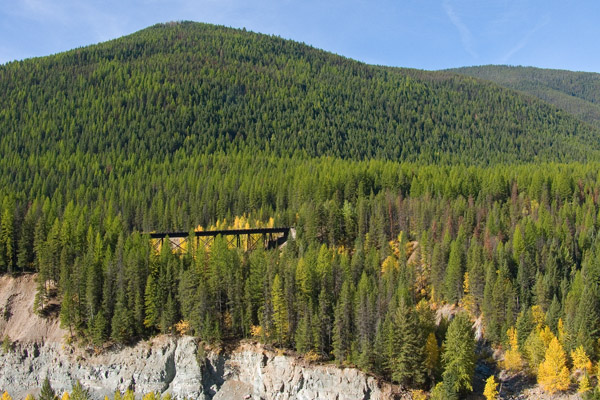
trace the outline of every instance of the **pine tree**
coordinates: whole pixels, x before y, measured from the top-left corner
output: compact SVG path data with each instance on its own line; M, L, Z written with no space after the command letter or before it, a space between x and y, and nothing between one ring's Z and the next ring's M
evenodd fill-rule
M49 379L46 377L43 382L41 390L39 395L38 400L57 400L57 398L56 394L54 390L51 386Z
M554 337L545 353L545 359L540 365L538 371L538 381L543 389L548 393L553 394L558 391L562 391L568 389L570 382L569 375L569 371L566 365L566 354L556 337Z
M444 343L444 352L442 356L443 366L444 364L443 380L446 384L450 384L450 388L456 393L464 390L468 391L472 390L472 381L475 369L475 342L470 320L467 314L463 312L457 315L451 322L448 329Z
M525 342L524 350L524 354L525 354L530 367L534 371L538 370L539 366L543 361L545 356L546 348L545 344L541 337L540 332L536 330L532 330L527 338Z
M177 321L177 306L175 300L173 300L173 296L169 293L165 306L164 310L161 316L161 332L166 333L170 331L172 327Z
M598 297L599 299L597 285L586 284L583 290L577 311L575 320L576 334L575 340L577 346L583 346L585 352L593 357L595 356L596 344L600 336L600 315Z
M288 311L279 274L276 274L272 284L271 299L273 310L273 321L275 329L275 341L281 345L285 345L288 338Z
M79 379L73 387L70 398L72 400L89 400L92 398L91 397L87 389L84 388L81 384Z
M352 319L353 313L352 307L353 299L353 291L349 281L345 281L342 287L338 302L335 308L334 314L333 333L333 352L338 363L342 363L347 360L350 354L353 331L353 323Z
M391 376L393 380L401 384L411 386L421 385L425 382L424 353L423 355L424 344L420 334L416 316L414 311L412 311L402 298L393 316L391 344L392 359L390 360L391 370Z
M463 255L462 242L457 239L452 243L450 253L446 274L445 285L445 298L450 303L457 303L462 296L463 290L464 264Z
M306 353L313 348L312 333L311 320L310 315L310 311L307 311L301 318L298 324L295 335L295 344L296 350L300 353Z
M10 202L6 202L0 221L0 271L11 273L14 272L15 251L14 234L14 214L13 207Z
M157 287L154 276L150 274L147 279L145 290L145 314L144 325L148 328L153 328L158 326L160 321L160 309L157 303Z
M107 336L108 321L106 319L102 310L100 310L96 315L93 320L90 329L93 345L100 346L106 340Z
M127 343L133 337L134 331L133 331L131 310L128 309L125 295L123 291L119 291L113 317L111 323L111 337L116 341L120 343Z

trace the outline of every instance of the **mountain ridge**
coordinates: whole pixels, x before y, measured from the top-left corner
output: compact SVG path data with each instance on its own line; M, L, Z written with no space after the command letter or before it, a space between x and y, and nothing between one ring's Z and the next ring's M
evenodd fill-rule
M545 101L577 117L581 120L600 128L600 73L588 72L548 69L531 67L493 65L484 65L486 66L466 67L447 70L448 71L491 81L505 87L517 90Z
M9 154L23 146L28 153L117 152L116 156L138 153L148 157L165 156L181 149L187 153L240 149L252 152L264 151L287 157L298 152L312 158L325 155L351 159L375 158L401 161L478 163L549 161L584 161L600 154L598 143L600 131L546 105L490 84L446 72L433 72L368 65L284 39L217 26L185 22L174 24L159 24L122 38L44 58L29 60L0 67L0 87L7 96L0 103L0 145ZM33 144L21 144L22 138L32 133Z

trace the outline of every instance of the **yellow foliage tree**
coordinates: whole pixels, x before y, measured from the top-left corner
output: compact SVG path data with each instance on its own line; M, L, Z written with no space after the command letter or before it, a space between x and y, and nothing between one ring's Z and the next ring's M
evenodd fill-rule
M535 305L531 307L531 308L533 320L536 325L537 329L541 329L544 323L545 319L545 314L541 307L539 305Z
M425 367L430 377L433 377L434 372L438 366L439 360L439 349L435 335L433 333L429 333L425 346Z
M12 400L12 397L5 391L2 395L2 400Z
M578 346L575 350L571 352L571 356L573 363L573 372L580 372L585 374L592 369L592 364L590 360L582 346Z
M156 393L152 392L151 392L149 393L148 393L143 396L143 400L160 400L160 395L157 396Z
M586 375L588 374L584 374L580 380L579 383L578 389L578 393L584 393L590 390L591 389L588 376Z
M25 400L35 400L34 396L32 394L28 394L25 398Z
M484 390L484 395L486 399L487 400L496 400L498 397L497 385L498 385L493 374L486 380L486 384Z
M179 322L175 324L175 328L177 333L181 336L188 335L191 330L191 327L189 321L185 320L180 320Z
M135 394L132 389L128 389L122 397L122 400L135 400Z
M543 390L551 394L568 389L570 383L569 376L569 371L566 365L566 353L555 336L551 341L545 354L545 359L540 365L538 371L538 380Z
M552 340L556 338L555 336L548 326L545 326L540 332L540 336L546 348L548 348Z
M422 390L412 390L411 392L411 396L413 400L427 400L427 397L426 393Z
M474 319L476 315L476 307L475 300L473 296L470 292L469 280L469 276L468 272L465 272L464 277L463 284L463 288L464 294L460 302L461 306L466 309L469 314Z
M566 342L567 344L568 338L568 333L566 332L562 318L559 318L557 327L559 343L560 342L564 347Z
M65 391L62 396L61 399L62 400L70 400L70 396L68 392Z
M399 265L397 259L393 256L390 255L383 261L382 266L382 274L386 274L392 271L392 270L396 270L396 272L399 268Z
M505 352L503 365L506 370L513 371L517 371L521 370L523 363L522 357L520 352L518 348L518 342L516 329L512 326L507 332L509 343L510 348Z

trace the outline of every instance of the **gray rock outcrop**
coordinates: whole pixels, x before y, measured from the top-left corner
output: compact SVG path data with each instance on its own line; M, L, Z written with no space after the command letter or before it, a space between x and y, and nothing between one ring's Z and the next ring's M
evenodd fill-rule
M386 399L402 397L398 387L381 382L353 368L341 368L331 365L313 365L297 357L281 355L266 349L261 345L247 342L228 352L205 351L201 347L199 356L197 340L190 337L177 338L162 336L135 346L96 354L91 350L84 350L54 342L43 345L34 343L16 344L10 352L0 357L0 388L7 391L15 398L24 398L27 393L36 393L47 375L55 391L60 394L70 389L78 379L95 398L112 397L115 391L123 392L129 388L133 389L138 397L148 392L171 393L175 398L206 399L314 399Z

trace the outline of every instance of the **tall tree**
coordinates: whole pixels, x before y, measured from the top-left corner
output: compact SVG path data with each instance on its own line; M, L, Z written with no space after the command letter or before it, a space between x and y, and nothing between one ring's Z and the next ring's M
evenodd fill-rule
M455 393L472 390L472 381L475 369L475 342L470 320L467 314L463 312L458 314L451 322L448 329L444 343L444 351L442 355L442 360L444 367L443 378L444 382L452 382L451 388Z
M555 336L551 342L546 352L544 361L540 365L538 371L538 381L543 389L548 393L553 394L558 391L566 390L569 387L570 381L569 371L566 365L566 355L564 350Z
M276 274L272 283L271 296L271 301L273 309L274 337L277 344L284 345L287 343L289 331L288 333L289 326L287 305L285 299L281 280L278 273Z

